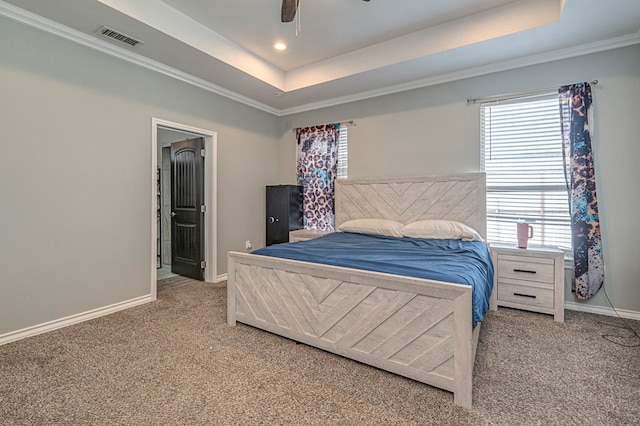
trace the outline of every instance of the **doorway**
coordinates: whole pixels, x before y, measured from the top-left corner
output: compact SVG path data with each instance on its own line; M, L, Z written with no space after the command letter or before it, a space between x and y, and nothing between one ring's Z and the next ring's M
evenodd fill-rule
M151 292L155 299L157 292L157 280L159 276L166 276L167 259L171 262L166 250L171 250L169 226L170 222L170 197L166 197L171 180L167 174L170 169L170 163L169 159L171 143L187 139L204 138L204 203L206 207L204 213L204 227L205 231L203 248L204 270L204 280L208 282L215 282L217 278L216 252L217 240L216 236L217 188L216 174L217 144L216 132L182 124L152 118L152 171L153 175L152 196L152 257Z

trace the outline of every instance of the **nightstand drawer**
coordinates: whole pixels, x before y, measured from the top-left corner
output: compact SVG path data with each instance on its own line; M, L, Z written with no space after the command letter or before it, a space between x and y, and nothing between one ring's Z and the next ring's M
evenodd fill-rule
M524 249L518 248L515 244L503 243L491 243L491 257L494 264L494 287L491 297L490 308L494 310L501 306L543 313L552 314L556 322L564 322L564 252L556 247L539 245Z
M554 274L555 265L553 259L527 259L527 261L523 261L522 257L512 256L500 256L498 264L498 278L505 278L538 282L549 283L554 283L555 279L555 272Z
M498 288L498 301L511 302L538 307L553 309L554 307L554 289L549 289L517 285L513 284L501 283Z

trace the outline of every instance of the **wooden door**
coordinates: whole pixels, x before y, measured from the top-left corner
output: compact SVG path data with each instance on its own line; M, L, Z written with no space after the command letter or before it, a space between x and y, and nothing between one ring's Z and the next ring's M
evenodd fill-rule
M171 247L172 273L202 281L204 269L204 180L204 138L198 138L172 143L171 147L171 181L172 185L171 206Z

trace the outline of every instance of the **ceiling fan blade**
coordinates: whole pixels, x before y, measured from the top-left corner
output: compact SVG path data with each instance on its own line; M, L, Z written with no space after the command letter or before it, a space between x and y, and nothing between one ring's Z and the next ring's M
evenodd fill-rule
M290 22L294 19L296 12L298 6L299 0L282 0L281 17L281 22Z

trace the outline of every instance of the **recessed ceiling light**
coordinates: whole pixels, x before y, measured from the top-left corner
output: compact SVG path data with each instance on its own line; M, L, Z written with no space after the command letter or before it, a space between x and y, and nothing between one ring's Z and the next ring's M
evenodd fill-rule
M274 46L275 49L281 51L286 50L287 47L286 44L285 44L281 42L277 42L279 43L275 43Z

